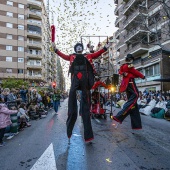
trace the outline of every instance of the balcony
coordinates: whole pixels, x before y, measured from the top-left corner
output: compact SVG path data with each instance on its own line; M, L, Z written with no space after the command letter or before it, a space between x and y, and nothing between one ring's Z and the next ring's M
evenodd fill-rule
M133 4L136 0L130 0L125 4L123 14L125 14Z
M28 62L27 65L27 69L42 69L42 65L41 64L37 64Z
M38 20L28 19L27 22L31 24L36 24L34 25L41 26L42 24L42 22Z
M140 58L136 58L138 59L135 59L133 63L136 69L137 68L142 67L142 59Z
M119 39L120 32L121 32L119 28L115 33L115 38L118 39Z
M29 17L30 18L41 19L42 18L41 14L42 15L41 11L37 10L30 10L28 11Z
M31 30L27 30L27 35L30 37L34 37L41 38L41 34L42 36L41 32Z
M114 0L114 3L117 4L118 4L118 0Z
M137 10L130 15L129 14L128 18L125 19L123 23L124 29L131 23L132 23L132 22L135 18L137 21L137 17L141 17L141 13L143 15L147 15L147 11L146 8L138 8Z
M115 23L115 27L119 27L119 23L124 17L123 16L119 16L118 18L117 16Z
M28 74L25 76L29 79L42 79L42 75L40 74Z
M126 55L130 53L131 54L136 55L140 55L145 53L148 52L149 46L148 45L139 43L140 44L136 44L133 46L129 47L126 51L124 55L126 56Z
M125 42L126 42L130 40L134 37L135 37L140 34L146 34L148 31L146 27L142 26L138 26L138 27L134 29L134 30L129 32L125 37Z
M39 7L40 8L41 8L42 2L35 0L28 0L28 4L34 5Z
M41 48L42 42L40 41L36 41L32 39L30 41L30 38L27 42L28 46L30 47L34 47Z
M118 7L117 5L114 11L114 14L118 16L119 5Z
M119 42L118 44L117 42L116 49L117 50L119 51L120 47L125 43L123 42Z
M29 49L27 53L29 54L27 54L28 58L41 59L42 59L42 54L41 50L39 50Z

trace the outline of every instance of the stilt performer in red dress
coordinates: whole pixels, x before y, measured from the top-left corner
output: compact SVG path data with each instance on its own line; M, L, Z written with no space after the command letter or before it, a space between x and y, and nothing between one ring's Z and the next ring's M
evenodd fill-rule
M118 112L116 116L112 116L112 118L116 121L121 124L125 118L129 115L130 115L131 121L131 125L132 129L142 129L142 126L141 119L137 103L137 100L139 95L138 90L135 83L134 78L140 78L145 79L145 76L137 70L134 67L132 63L134 61L134 57L130 54L129 53L125 59L125 64L124 64L120 67L119 74L123 76L123 78L120 87L120 92L122 92L126 91L128 100L124 105L122 110Z
M67 126L67 135L69 139L71 138L73 129L77 118L77 107L76 90L81 90L82 92L82 116L84 128L84 136L85 142L88 142L94 139L91 123L90 114L90 98L89 93L90 95L90 90L92 87L94 83L94 71L95 73L94 66L92 60L97 58L108 49L111 44L109 43L104 46L104 48L94 53L86 54L82 54L82 53L84 49L83 44L79 43L77 43L74 47L75 54L65 55L54 46L53 47L55 53L65 60L70 62L69 73L71 73L71 86L69 94L68 107L68 116L66 124Z

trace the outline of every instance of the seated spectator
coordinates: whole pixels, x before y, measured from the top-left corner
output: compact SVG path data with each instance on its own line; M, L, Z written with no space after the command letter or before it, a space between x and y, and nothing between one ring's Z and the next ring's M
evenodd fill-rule
M152 95L151 100L147 105L145 108L141 108L140 107L139 112L145 115L150 115L151 114L151 110L155 107L156 103L155 96L153 96Z
M123 105L127 102L125 101L123 96L121 96L121 99L116 103L116 107L121 108L123 108Z
M24 127L29 127L32 125L28 123L29 119L29 116L27 115L25 103L21 103L21 105L19 107L18 114L17 115L20 126L19 124L19 130L23 130Z
M0 147L1 147L4 145L3 141L4 133L5 135L5 130L7 126L11 125L12 121L11 123L10 115L15 114L19 111L15 110L9 110L5 104L0 104Z
M30 119L34 120L38 118L39 118L39 116L36 111L37 106L33 103L29 103L31 104L29 105L27 111L28 115L30 118Z
M157 118L164 118L164 115L167 110L166 106L166 102L163 100L162 96L159 96L159 101L151 111L152 114L151 115L152 117Z
M138 106L139 110L140 108L144 108L146 106L147 102L146 98L144 96L140 96L137 101Z

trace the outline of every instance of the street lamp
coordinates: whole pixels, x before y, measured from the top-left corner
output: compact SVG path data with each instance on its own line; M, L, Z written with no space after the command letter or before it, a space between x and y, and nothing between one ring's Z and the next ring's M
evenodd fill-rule
M110 89L111 91L111 107L110 118L111 118L113 114L112 111L113 113L112 109L113 99L113 94L115 90L115 89L112 85Z

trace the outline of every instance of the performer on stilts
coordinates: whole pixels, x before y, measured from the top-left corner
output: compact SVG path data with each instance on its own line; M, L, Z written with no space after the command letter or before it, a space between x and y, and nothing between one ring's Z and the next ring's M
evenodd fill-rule
M124 105L122 110L118 112L116 116L112 116L113 119L118 123L117 125L122 123L125 118L129 115L130 115L131 121L131 125L132 129L142 129L142 126L141 119L137 103L137 100L139 95L138 91L134 78L138 78L145 79L145 76L137 70L134 68L133 64L134 58L132 54L128 54L125 59L125 64L124 64L120 67L119 74L123 76L123 78L120 87L120 92L126 92L128 100Z
M82 54L84 49L83 44L79 43L77 43L74 47L74 49L75 53L70 55L65 55L54 46L53 47L55 51L55 53L65 60L70 61L69 73L71 73L71 86L69 94L68 107L68 116L66 124L67 126L67 135L69 139L71 138L73 129L77 118L77 107L76 90L81 90L82 92L82 116L84 128L84 136L85 142L88 142L94 139L91 123L90 114L90 98L89 93L90 95L90 90L92 87L94 83L94 71L95 73L94 66L92 60L97 58L103 53L110 47L111 43L106 44L103 49L100 50L94 53L86 54Z

